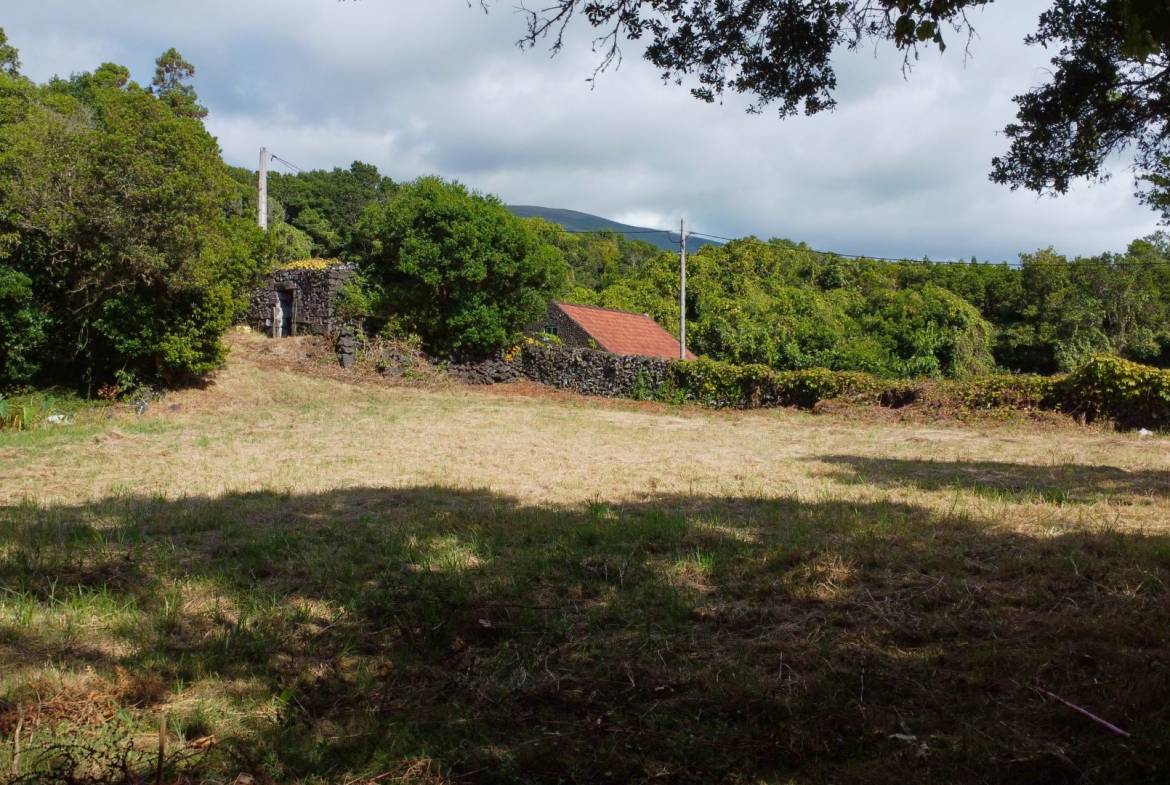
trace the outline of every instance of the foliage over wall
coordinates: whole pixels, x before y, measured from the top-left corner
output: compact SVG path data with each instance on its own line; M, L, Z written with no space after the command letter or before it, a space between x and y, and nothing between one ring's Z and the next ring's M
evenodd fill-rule
M138 86L122 66L106 64L93 71L38 85L19 75L0 73L0 326L0 387L26 381L55 381L90 390L115 378L167 383L202 374L217 366L224 354L219 340L269 255L268 239L240 212L240 194L223 165L217 143L204 129L193 91L174 92L192 69L173 51L161 60L154 90Z
M1067 410L1076 413L1088 420L1101 419L1112 420L1123 426L1138 427L1170 427L1170 371L1150 367L1109 356L1097 356L1088 361L1056 386L1057 394Z

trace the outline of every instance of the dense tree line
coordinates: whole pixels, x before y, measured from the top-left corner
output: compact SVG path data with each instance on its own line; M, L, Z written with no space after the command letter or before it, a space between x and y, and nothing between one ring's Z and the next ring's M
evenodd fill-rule
M354 233L365 210L369 205L386 200L394 192L394 182L388 177L381 175L375 165L354 161L348 169L316 170L290 174L273 171L269 173L268 184L270 225L278 234L278 240L293 249L280 254L285 261L311 255L323 258L339 258L353 256ZM257 172L233 166L231 173L234 179L249 191L249 208L255 210L255 187Z
M1170 365L1170 237L1161 233L1132 243L1125 253L1069 259L1049 249L1022 256L1019 264L898 262L846 258L817 252L791 241L747 238L721 246L708 246L691 256L688 268L688 327L692 349L718 359L792 369L820 366L841 370L862 370L886 376L967 375L996 367L1010 371L1048 373L1072 369L1094 353L1109 353L1163 367ZM589 286L573 286L571 296L583 302L649 313L670 330L678 331L678 259L642 243L573 235L571 243L593 247L567 257ZM599 276L593 259L617 252L622 257L609 260Z

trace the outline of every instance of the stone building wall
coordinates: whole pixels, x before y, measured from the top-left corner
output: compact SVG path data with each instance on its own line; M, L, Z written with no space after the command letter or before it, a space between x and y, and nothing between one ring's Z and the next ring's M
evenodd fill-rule
M550 333L556 335L564 346L574 348L597 349L597 345L590 335L571 319L554 303L550 303L545 315L531 324L525 332L530 335L537 335L541 333Z
M667 380L670 361L651 357L614 355L600 350L546 346L530 344L524 347L519 360L522 373L531 380L544 384L585 394L618 397L637 397L642 393L659 389Z
M254 329L272 337L279 337L279 325L274 322L275 309L282 297L291 308L289 323L289 335L319 335L340 333L346 325L336 314L337 299L342 288L355 274L354 267L347 265L335 265L321 269L281 269L271 275L255 290L245 322Z

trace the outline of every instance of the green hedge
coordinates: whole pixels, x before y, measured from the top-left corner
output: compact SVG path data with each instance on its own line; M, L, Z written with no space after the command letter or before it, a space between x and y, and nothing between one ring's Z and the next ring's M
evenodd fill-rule
M1056 392L1060 405L1067 411L1088 421L1103 419L1111 420L1124 427L1170 428L1170 371L1142 365L1113 356L1098 355L1058 382Z
M796 406L810 408L820 401L834 398L871 399L876 402L885 386L884 382L868 374L857 372L838 372L821 368L793 371L777 371L760 364L740 365L704 359L690 361L674 361L669 364L669 380L664 397L685 400L717 407L752 408L779 406Z
M813 407L821 401L834 400L893 408L915 404L943 416L978 410L1031 411L1062 411L1086 421L1109 420L1123 427L1170 428L1170 372L1109 356L1096 356L1067 376L992 374L961 380L890 380L859 372L815 368L781 372L759 364L740 365L707 359L689 361L620 357L599 351L556 347L533 343L524 347L524 373L534 380L587 393L726 408Z
M654 397L672 401L688 401L715 407L754 408L781 406L813 407L820 401L834 399L896 407L918 402L938 408L971 409L1060 410L1088 421L1111 420L1123 427L1170 428L1170 371L1145 366L1111 356L1096 356L1070 375L1056 376L994 374L958 381L932 381L884 380L861 372L838 372L820 368L795 371L776 371L762 365L738 365L704 359L669 362L667 381Z
M1003 408L1027 410L1060 408L1062 376L994 374L961 381L941 383L937 396L970 409L990 409Z

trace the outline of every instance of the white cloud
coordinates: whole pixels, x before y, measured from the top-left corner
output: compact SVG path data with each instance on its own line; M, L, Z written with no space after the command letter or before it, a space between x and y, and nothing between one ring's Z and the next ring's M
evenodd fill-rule
M212 112L208 122L231 163L253 167L261 143L304 167L345 166L354 159L368 160L398 180L434 172L498 194L510 202L577 209L632 223L673 226L683 214L695 228L722 235L782 236L837 250L899 256L1013 258L1016 253L1050 245L1071 254L1114 250L1156 228L1153 214L1136 203L1125 168L1106 186L1080 187L1060 199L1037 199L987 182L990 160L1005 144L997 133L1012 116L1011 97L1042 79L1046 53L1021 45L1046 0L1007 0L974 17L981 34L967 63L956 46L943 57L927 51L906 80L898 56L880 49L839 55L840 107L837 113L779 121L771 114L747 116L738 97L713 107L691 100L686 90L662 84L653 68L629 51L622 69L604 74L592 91L585 82L596 62L585 27L578 27L560 57L515 48L523 21L501 2L486 16L463 0L210 0L186 7L129 0L38 0L7 11L4 23L34 78L92 68L106 59L125 63L145 82L156 54L173 45L198 66L197 89Z

